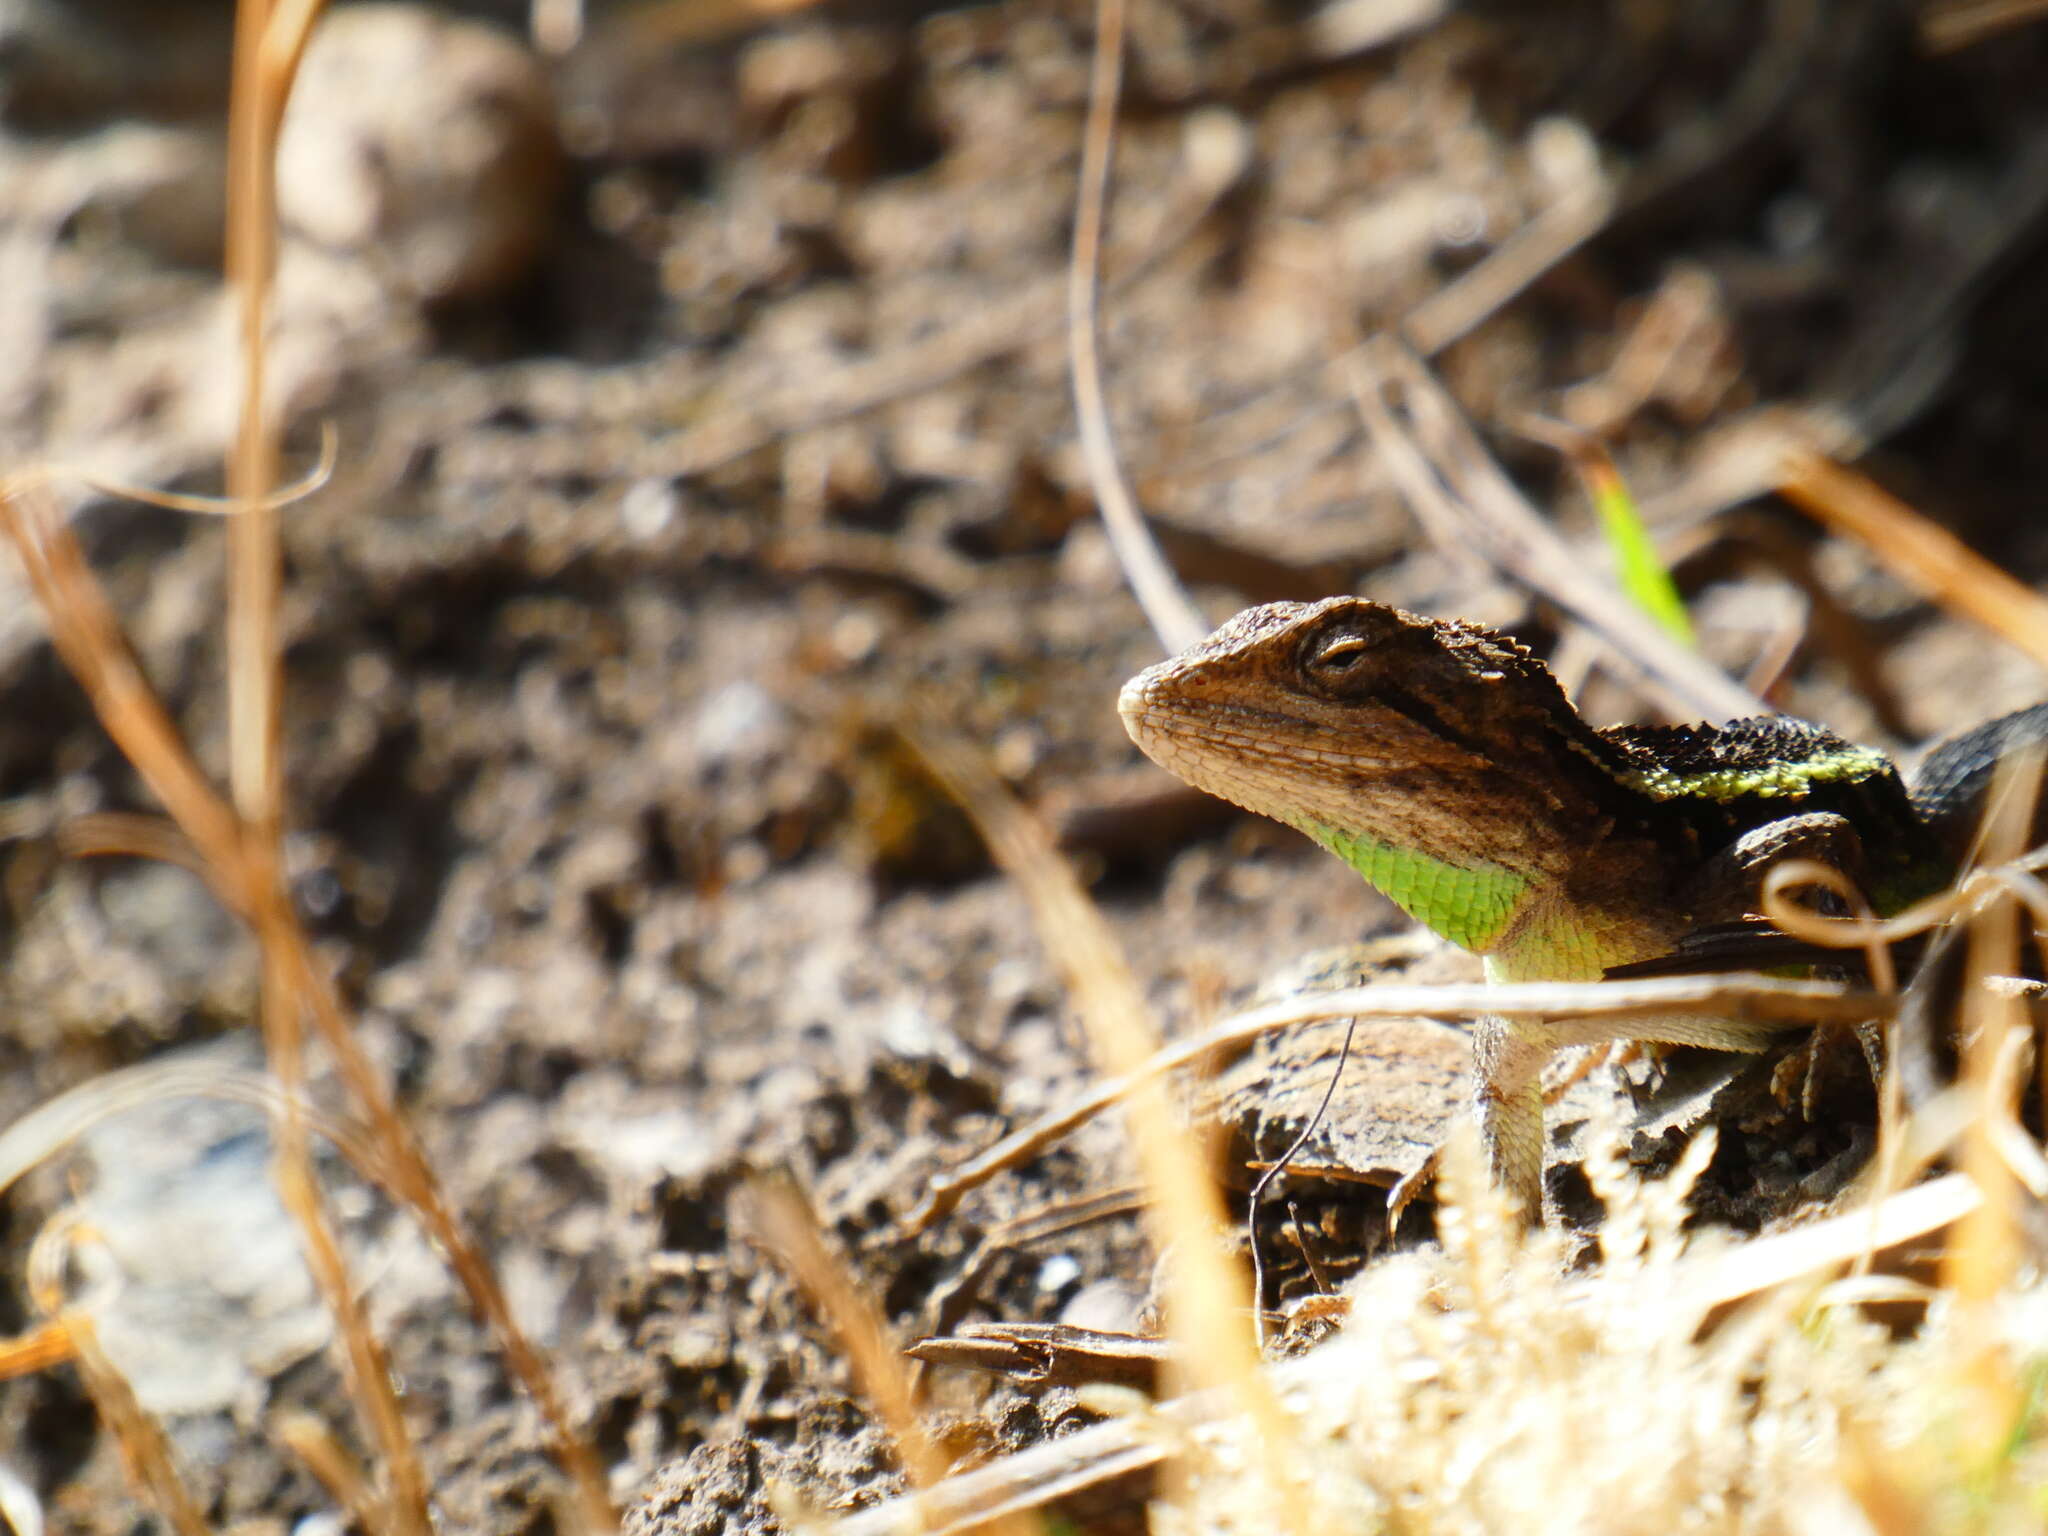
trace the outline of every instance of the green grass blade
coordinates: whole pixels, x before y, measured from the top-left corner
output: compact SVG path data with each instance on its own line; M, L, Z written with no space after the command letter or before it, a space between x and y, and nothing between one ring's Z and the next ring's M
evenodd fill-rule
M1605 451L1589 444L1569 456L1600 518L1605 536L1614 558L1620 584L1633 602L1671 635L1688 647L1695 645L1695 636L1682 600L1669 573L1656 554L1653 542L1617 469Z

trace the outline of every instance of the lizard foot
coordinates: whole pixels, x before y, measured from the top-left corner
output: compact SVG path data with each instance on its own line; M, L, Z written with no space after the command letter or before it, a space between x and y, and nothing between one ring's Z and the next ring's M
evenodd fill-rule
M1874 1085L1881 1085L1884 1062L1882 1030L1872 1022L1850 1026L1837 1023L1826 1023L1816 1026L1809 1038L1774 1067L1770 1087L1774 1100L1782 1107L1791 1105L1796 1090L1802 1116L1810 1122L1817 1120L1825 1076L1824 1065L1828 1056L1840 1046L1845 1035L1853 1031Z

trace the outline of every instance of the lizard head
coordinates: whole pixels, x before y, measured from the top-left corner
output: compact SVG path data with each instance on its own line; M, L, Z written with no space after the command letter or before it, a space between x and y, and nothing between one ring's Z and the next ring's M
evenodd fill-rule
M1331 849L1420 920L1470 949L1487 950L1529 891L1552 880L1611 825L1616 752L1580 720L1547 668L1516 641L1474 625L1431 620L1353 596L1308 603L1276 603L1244 611L1196 646L1141 673L1122 689L1119 710L1132 740L1154 761L1200 789L1296 827Z

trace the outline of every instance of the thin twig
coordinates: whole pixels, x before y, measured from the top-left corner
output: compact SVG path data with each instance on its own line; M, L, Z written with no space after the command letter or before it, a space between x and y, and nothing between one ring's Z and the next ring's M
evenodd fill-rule
M1264 1318L1264 1274L1257 1229L1259 1205L1268 1187L1284 1172L1306 1144L1326 1114L1347 1063L1357 1025L1357 1019L1354 1015L1348 1022L1338 1056L1323 1096L1314 1113L1287 1149L1255 1182L1247 1201L1247 1225L1253 1280L1253 1309L1257 1339L1262 1351L1265 1343ZM1303 1252L1313 1267L1313 1259L1303 1243Z

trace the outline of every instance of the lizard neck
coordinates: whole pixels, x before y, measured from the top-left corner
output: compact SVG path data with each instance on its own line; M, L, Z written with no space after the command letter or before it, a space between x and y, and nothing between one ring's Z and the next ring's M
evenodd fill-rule
M1589 849L1569 875L1472 859L1455 863L1359 834L1310 823L1300 827L1410 916L1450 942L1486 958L1489 977L1513 981L1598 979L1606 967L1658 953L1676 937L1674 905L1656 899L1662 866L1649 845L1639 842Z
M1619 903L1544 903L1524 913L1524 919L1483 959L1489 980L1499 982L1600 980L1607 968L1666 952L1684 930L1682 910L1647 898Z

